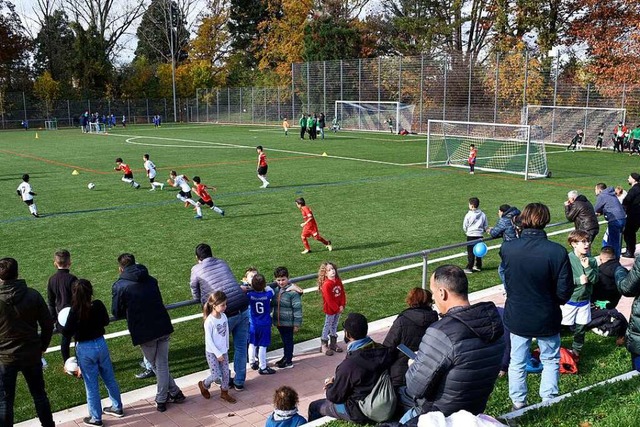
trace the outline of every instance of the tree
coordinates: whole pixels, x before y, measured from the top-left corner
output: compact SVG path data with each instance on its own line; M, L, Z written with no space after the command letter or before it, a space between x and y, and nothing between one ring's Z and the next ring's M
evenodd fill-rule
M202 63L206 63L209 68L209 72L214 81L221 85L223 83L224 65L229 49L229 34L227 24L229 10L227 8L224 0L211 0L208 4L208 9L199 16L200 24L197 30L196 35L190 46L189 55L190 59Z
M360 56L361 48L361 35L357 28L348 21L343 19L335 19L330 16L325 16L318 19L314 19L305 26L304 31L304 38L303 59L306 61L317 61L356 58Z
M121 91L122 97L126 99L151 98L158 98L159 82L156 73L156 66L152 64L143 56L137 58L130 64L122 68L118 76L119 84Z
M113 66L107 55L107 47L108 41L101 38L96 27L90 26L87 31L79 23L72 23L71 27L75 34L73 70L74 70L74 82L83 96L102 95L107 85L111 80L113 76Z
M265 4L262 0L230 0L228 28L231 38L230 44L231 48L231 53L234 57L234 65L237 65L244 69L254 70L257 65L257 60L255 52L259 31L258 32L259 25L267 15L267 10ZM240 73L246 76L245 72ZM230 78L235 78L231 74Z
M19 81L20 77L25 76L28 72L28 64L27 64L31 43L13 4L5 0L0 0L0 91L12 87Z
M50 113L53 108L53 102L58 98L60 91L60 83L53 79L50 71L46 71L34 81L34 94L41 100L44 105L45 115L48 119L50 117Z
M45 15L41 20L41 27L35 39L35 45L34 66L36 73L41 74L48 71L52 79L60 82L62 86L70 87L73 73L74 53L74 44L75 36L69 27L70 25L66 13L61 10L56 10L50 15Z
M138 45L135 52L136 57L143 55L152 63L171 62L172 57L178 64L187 59L190 33L187 27L186 17L194 0L152 0L151 4L144 14L136 33L138 40Z
M579 13L570 28L567 42L585 42L590 60L587 66L588 72L592 74L595 83L611 95L621 93L624 88L628 89L640 89L640 3L636 0L612 0L605 2L600 2L593 0L574 0L575 6Z

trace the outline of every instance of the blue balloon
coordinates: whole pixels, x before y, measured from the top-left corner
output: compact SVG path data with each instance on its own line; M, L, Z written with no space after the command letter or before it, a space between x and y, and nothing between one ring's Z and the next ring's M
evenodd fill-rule
M487 246L484 242L480 242L476 244L475 244L473 248L473 252L475 256L481 258L485 256L488 250Z

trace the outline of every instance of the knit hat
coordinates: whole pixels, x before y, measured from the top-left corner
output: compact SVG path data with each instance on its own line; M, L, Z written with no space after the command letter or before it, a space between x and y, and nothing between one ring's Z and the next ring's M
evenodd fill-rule
M639 174L635 172L631 173L630 175L636 182L640 182L640 174Z
M347 318L343 323L343 329L347 332L352 339L358 340L366 337L368 333L368 322L365 316L359 313L350 313Z

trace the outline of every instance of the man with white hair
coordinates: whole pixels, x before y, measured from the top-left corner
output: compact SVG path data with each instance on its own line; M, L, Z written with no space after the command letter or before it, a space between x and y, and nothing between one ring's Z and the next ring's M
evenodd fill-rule
M565 215L568 220L574 222L575 229L587 232L589 235L590 244L594 241L599 232L599 226L597 217L593 206L589 200L584 195L580 195L576 189L568 192L567 197L567 201L564 202L565 210Z

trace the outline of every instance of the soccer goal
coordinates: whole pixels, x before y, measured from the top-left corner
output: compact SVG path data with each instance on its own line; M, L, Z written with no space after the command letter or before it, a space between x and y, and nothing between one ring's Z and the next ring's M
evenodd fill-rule
M45 126L45 130L56 130L58 129L57 124L57 120L47 120L44 122Z
M89 125L89 133L104 133L105 131L105 125L101 123L97 122L90 122Z
M388 132L393 131L394 134L398 134L403 129L412 133L413 113L416 105L389 101L349 101L339 100L335 102L335 115L338 119L341 129L371 131L384 131Z
M523 175L525 179L548 177L547 161L544 142L531 139L531 128L527 125L518 125L455 121L429 120L427 128L427 142L426 167L450 166L464 168L468 168L469 145L474 144L478 151L475 169L479 170Z
M527 105L523 110L521 122L532 127L532 137L550 144L568 145L578 129L583 130L584 135L583 144L589 146L595 146L599 130L604 130L604 135L610 135L615 125L620 121L625 121L626 115L626 109L620 108L602 108L561 106ZM605 137L605 144L609 138Z

